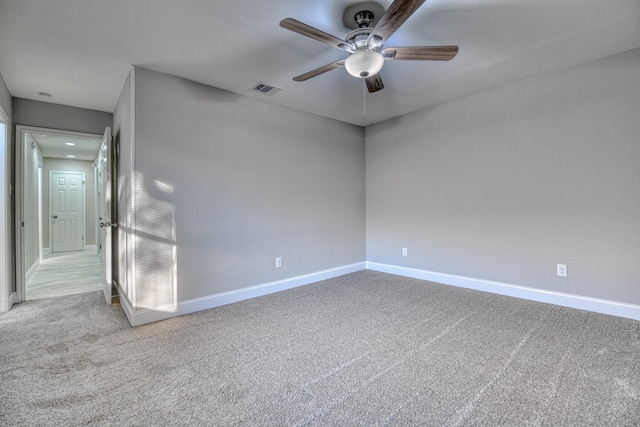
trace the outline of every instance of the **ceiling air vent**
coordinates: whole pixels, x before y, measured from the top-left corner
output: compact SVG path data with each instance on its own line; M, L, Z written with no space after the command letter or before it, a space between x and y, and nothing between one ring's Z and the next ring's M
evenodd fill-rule
M282 89L283 88L276 87L262 82L258 82L252 89L252 91L271 96L281 91Z

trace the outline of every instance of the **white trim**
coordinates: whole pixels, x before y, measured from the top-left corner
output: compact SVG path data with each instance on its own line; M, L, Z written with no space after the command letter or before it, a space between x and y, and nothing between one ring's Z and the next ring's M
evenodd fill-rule
M9 133L10 125L8 117L0 104L0 122L4 130L3 135L0 135L0 150L2 150L0 169L0 313L4 312L9 310L13 304L10 294L12 280L10 279L11 263L11 249L8 243L11 235L10 216L11 201L10 188L11 177L8 175L10 168L9 148L12 143L9 139Z
M119 292L119 298L120 304L131 326L139 326L145 323L134 323L138 320L134 316L135 311L133 307L126 294L122 292Z
M516 285L473 278L391 265L371 262L366 262L366 269L387 273L471 289L519 298L600 313L633 319L640 320L640 305L631 304L583 296L532 288Z
M43 188L44 159L44 157L42 162L37 169L37 190L38 194L37 198L38 220L38 257L41 261L44 257L44 245L43 226L42 228L43 221L43 217L42 213L43 207L43 196L44 198Z
M98 162L99 154L97 154L92 164L93 169L94 181L94 186L93 191L95 196L93 202L94 200L94 212L95 214L93 220L95 221L94 234L94 241L97 243L94 245L87 245L87 247L91 247L95 248L96 255L100 255L98 248L98 246L100 243L100 237L101 229L99 225L100 223L99 200L101 192L99 186L100 186L98 174Z
M8 304L9 310L17 301L17 296L16 292L11 292L10 296L9 294Z
M129 188L130 192L126 210L126 232L125 243L128 247L125 249L126 267L125 277L128 281L125 288L129 298L133 301L137 301L136 271L136 232L137 228L136 209L137 194L136 143L136 67L132 65L130 73L130 131L131 145L130 150L130 168L129 175L130 181Z
M345 266L258 285L181 302L175 307L160 307L156 310L143 309L137 311L125 294L120 293L120 303L131 325L136 326L213 308L298 287L348 274L366 269L471 289L589 311L633 319L640 320L640 306L636 305L570 294L556 292L485 280L372 262L361 262Z
M360 271L365 269L365 262L353 264L272 282L253 286L237 290L212 295L181 302L175 307L160 307L156 310L145 309L136 311L124 294L120 296L121 305L132 326L138 326L144 324L221 306L285 290L290 289Z

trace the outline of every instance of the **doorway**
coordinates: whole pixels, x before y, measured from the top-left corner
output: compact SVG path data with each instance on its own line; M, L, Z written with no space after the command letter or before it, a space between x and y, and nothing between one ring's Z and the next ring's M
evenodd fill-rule
M23 126L17 126L16 132L17 146L16 158L17 204L17 302L33 299L102 290L103 269L99 256L98 227L98 191L96 163L103 135L81 133Z

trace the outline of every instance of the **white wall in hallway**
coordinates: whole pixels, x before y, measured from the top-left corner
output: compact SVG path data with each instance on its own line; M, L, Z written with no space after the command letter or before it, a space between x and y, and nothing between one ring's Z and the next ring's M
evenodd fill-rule
M24 211L23 216L25 267L27 271L39 261L40 246L39 237L39 226L38 222L39 218L38 209L39 205L38 194L38 168L42 167L43 163L42 152L31 136L26 133L25 138L27 138L24 148L23 158L24 174L23 191Z

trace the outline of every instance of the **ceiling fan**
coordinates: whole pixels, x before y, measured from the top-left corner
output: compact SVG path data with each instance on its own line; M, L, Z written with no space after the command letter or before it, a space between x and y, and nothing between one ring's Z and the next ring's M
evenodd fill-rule
M292 80L301 82L338 68L344 65L349 74L355 77L365 79L367 88L370 93L376 92L384 88L380 72L385 60L437 60L448 61L455 57L459 49L456 45L444 46L420 46L384 48L384 44L387 40L426 0L395 0L386 11L376 3L368 2L349 7L345 13L345 24L350 11L354 11L351 16L357 28L347 35L344 41L313 27L291 18L282 19L280 26L286 29L322 42L351 54L345 59L331 63L296 77Z

